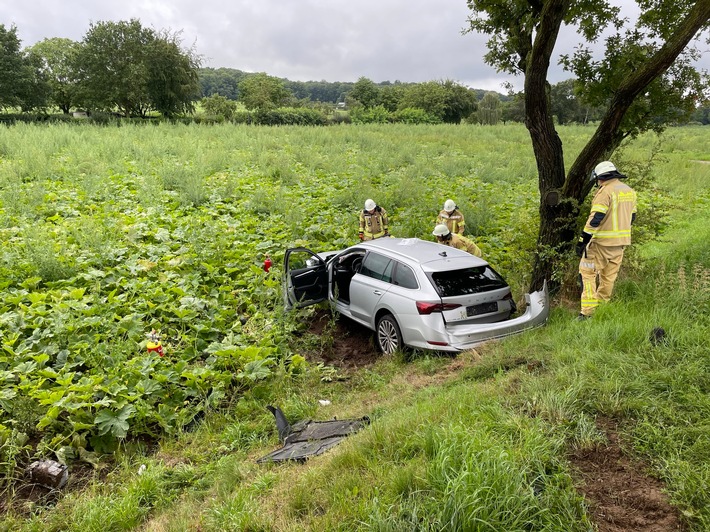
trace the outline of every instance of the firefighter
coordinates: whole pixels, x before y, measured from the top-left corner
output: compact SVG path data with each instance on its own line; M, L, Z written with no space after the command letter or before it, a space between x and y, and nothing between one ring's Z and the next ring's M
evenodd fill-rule
M436 237L438 242L442 244L466 251L471 254L481 258L482 255L481 251L475 243L469 239L456 233L452 233L445 224L438 224L435 228L432 234Z
M463 235L465 226L464 216L452 199L447 199L444 204L443 208L437 216L436 224L445 224L452 233Z
M364 209L360 212L359 219L359 230L358 235L360 240L365 241L371 240L386 236L389 236L388 227L388 219L386 211L375 203L371 198L365 201Z
M636 216L636 192L620 180L628 177L618 172L611 161L603 161L597 165L591 175L590 180L596 180L599 188L592 201L591 211L575 249L580 258L579 271L582 283L581 312L576 319L581 320L590 318L600 302L610 300L614 285L622 260L625 247L631 243L631 226Z

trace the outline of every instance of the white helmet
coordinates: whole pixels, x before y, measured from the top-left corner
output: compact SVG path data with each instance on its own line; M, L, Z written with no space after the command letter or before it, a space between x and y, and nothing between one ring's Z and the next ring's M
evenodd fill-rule
M591 180L593 181L599 179L603 180L612 178L618 175L618 171L613 163L609 161L603 161L596 166L593 171L591 175ZM613 174L608 176L605 174Z
M451 199L447 199L444 204L444 210L448 212L452 212L456 209L456 205L454 201Z
M449 228L444 224L438 224L434 229L432 234L437 237L441 236L445 236L449 234L450 232Z
M365 210L369 211L375 209L377 205L376 204L373 199L368 199L365 201L364 208Z

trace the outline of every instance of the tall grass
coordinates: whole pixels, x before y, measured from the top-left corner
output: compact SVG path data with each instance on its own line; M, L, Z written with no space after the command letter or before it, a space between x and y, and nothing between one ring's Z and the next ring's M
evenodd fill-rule
M649 136L626 148L622 160L631 168L655 157L639 219L656 207L669 223L658 223L659 240L651 227L644 245L627 256L614 299L587 322L574 322L571 309L555 308L547 328L479 348L484 357L448 381L433 379L422 389L407 380L439 375L449 360L440 358L386 359L344 381L321 379L316 367L300 380L277 378L229 401L223 411L211 414L200 429L163 442L142 476L130 452L109 478L63 498L56 510L37 504L26 519L11 513L0 526L36 530L144 529L149 530L589 530L592 526L565 457L569 449L602 446L606 438L593 421L600 415L618 419L630 452L648 462L693 530L710 529L710 418L708 352L710 268L707 166L688 159L708 159L705 131L679 129L656 156L656 140ZM215 237L226 233L251 244L250 253L302 244L318 249L343 247L355 241L356 215L366 197L372 197L390 212L393 235L429 237L435 215L449 196L464 209L470 233L492 263L519 290L525 283L537 225L537 184L527 134L523 127L383 126L318 128L178 125L101 127L16 125L0 138L0 228L5 241L0 265L7 279L57 279L77 275L77 261L99 268L102 260L123 262L125 249L153 242L128 261L130 268L157 259L154 248L172 238L180 241L176 257L197 265L224 258L232 269L254 261L231 253L229 240ZM278 445L266 404L279 403L295 419L369 414L374 423L333 451L302 466L258 467L252 459ZM590 133L589 127L561 128L569 163ZM234 311L259 313L274 301L270 291ZM124 347L114 353L104 346L104 363L125 364ZM194 281L188 269L165 280L181 287ZM665 341L652 345L648 336L655 326L667 331ZM334 411L320 410L315 406L321 397L332 398ZM7 454L19 453L24 442L14 442Z

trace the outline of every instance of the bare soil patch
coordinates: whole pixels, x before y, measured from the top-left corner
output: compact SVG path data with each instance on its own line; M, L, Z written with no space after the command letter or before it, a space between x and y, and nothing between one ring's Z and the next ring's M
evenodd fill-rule
M597 421L598 427L607 435L608 443L605 447L574 452L569 459L578 473L578 489L585 497L589 505L590 515L600 532L622 532L630 531L661 532L682 531L686 529L680 518L680 512L669 504L668 497L664 492L662 482L643 473L647 467L625 455L621 447L616 422L607 419Z
M30 482L26 475L21 478L11 487L0 494L0 516L12 510L12 511L21 516L28 518L40 508L45 509L53 507L69 492L84 490L93 480L105 478L108 467L97 470L84 463L75 463L70 468L68 482L62 489L52 489Z
M329 310L317 309L303 338L307 341L306 357L311 362L321 362L327 365L350 370L368 366L374 364L381 355L377 350L374 343L373 332L360 324L341 316L335 320Z

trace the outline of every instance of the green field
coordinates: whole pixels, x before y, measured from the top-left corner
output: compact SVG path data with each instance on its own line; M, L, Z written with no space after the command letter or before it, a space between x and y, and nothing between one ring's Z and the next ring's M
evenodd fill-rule
M357 213L368 196L387 209L394 236L429 238L435 217L445 199L453 197L466 215L468 233L520 296L527 286L537 227L537 179L527 131L521 126L356 126L267 128L229 125L15 125L0 133L0 337L0 483L6 515L0 527L45 530L151 529L256 530L590 530L590 513L575 484L568 453L602 446L605 436L594 419L613 419L622 433L625 453L646 463L648 474L661 479L684 521L694 530L710 529L710 245L710 145L707 127L672 128L660 139L648 134L625 147L613 159L639 193L639 218L614 299L590 324L572 322L578 308L571 295L577 265L572 255L559 269L565 284L548 327L459 357L460 364L426 353L408 353L351 373L307 361L317 340L304 331L312 309L286 315L281 311L280 266L285 248L301 244L317 251L342 248L357 241ZM259 467L252 460L277 445L273 422L264 405L277 402L294 418L369 415L374 424L338 449L303 466ZM25 498L23 466L40 456L64 459L82 474L62 496ZM592 132L591 127L560 127L568 165ZM159 329L166 352L164 359L146 352L146 333ZM654 347L646 338L655 325L668 330L668 342ZM268 275L260 267L266 253L276 264ZM332 399L331 410L318 410L319 397ZM149 464L143 476L134 475L139 464Z

